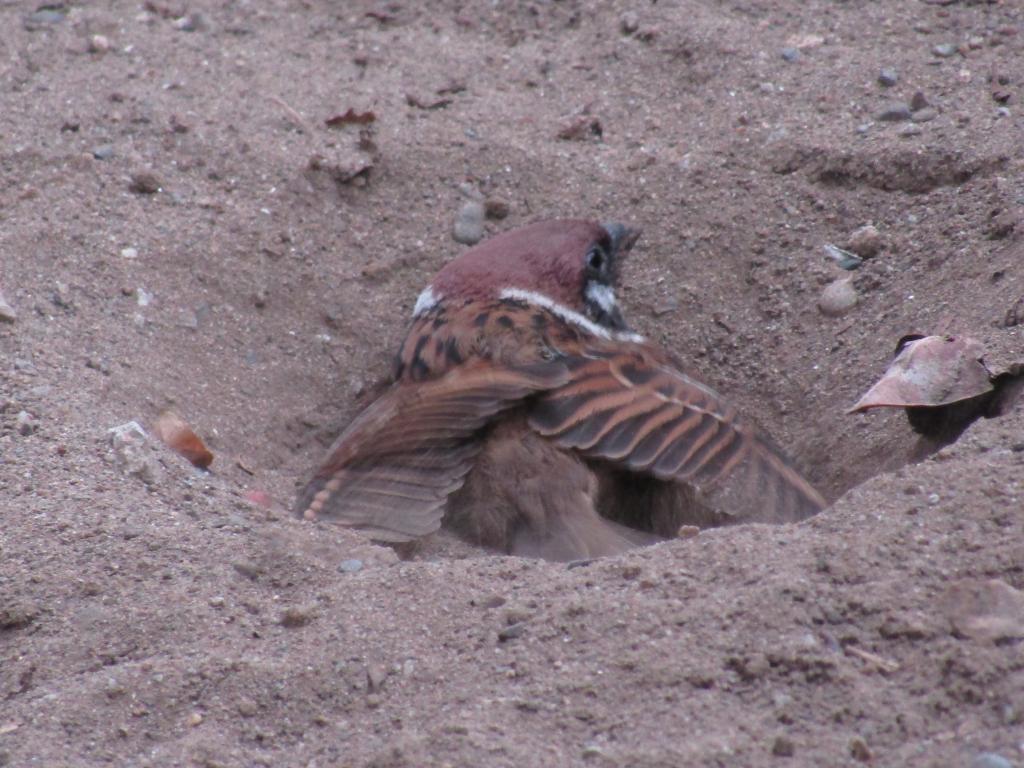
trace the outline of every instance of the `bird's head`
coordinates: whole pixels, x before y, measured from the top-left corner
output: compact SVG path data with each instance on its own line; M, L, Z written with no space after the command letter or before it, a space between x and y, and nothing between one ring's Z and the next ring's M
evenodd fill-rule
M498 235L464 252L442 269L420 295L413 314L418 317L438 305L465 301L509 298L564 308L609 331L624 331L627 327L616 299L615 290L622 261L639 237L639 231L620 224L604 224L583 220L550 220L533 224Z

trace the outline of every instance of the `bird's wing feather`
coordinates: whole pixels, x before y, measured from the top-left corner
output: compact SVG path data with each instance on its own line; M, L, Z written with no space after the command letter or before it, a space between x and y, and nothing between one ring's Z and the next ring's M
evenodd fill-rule
M741 417L713 390L636 344L626 350L589 348L567 358L570 381L538 398L530 412L530 425L541 434L584 455L658 478L691 484L717 508L736 521L788 522L803 519L823 509L825 501L766 435Z
M447 497L461 486L478 451L480 432L495 415L515 405L531 394L562 385L569 379L567 369L560 361L501 368L482 360L453 368L440 377L426 382L396 384L362 413L343 431L298 499L297 513L309 519L328 519L360 530L379 541L405 542L433 532L439 527Z

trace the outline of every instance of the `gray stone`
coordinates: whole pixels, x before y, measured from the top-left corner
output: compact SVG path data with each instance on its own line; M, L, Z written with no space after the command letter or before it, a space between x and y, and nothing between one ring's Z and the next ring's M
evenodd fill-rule
M344 573L354 573L360 571L363 567L363 563L360 559L351 558L342 561L339 566L339 570Z
M784 47L780 52L783 59L788 62L793 63L798 62L801 58L801 54L798 49L791 47Z
M895 102L886 105L878 115L876 119L880 121L889 122L896 122L910 120L912 112L908 104L901 102Z
M483 238L484 230L484 222L486 213L484 203L478 200L467 200L460 208L456 216L453 226L453 237L457 242L467 245L473 245L477 243Z
M885 87L893 87L898 81L898 74L896 70L892 68L884 68L880 70L877 80L879 84Z
M858 301L858 296L851 277L842 277L832 282L824 289L818 303L819 310L825 315L831 317L839 317L846 314L855 307Z
M997 753L981 753L974 758L970 764L970 768L1015 768L1009 760Z
M933 54L941 58L947 58L953 56L957 51L957 45L949 43L933 45L932 52Z
M925 107L912 113L911 118L913 122L918 123L928 122L935 119L938 115L938 111L933 107Z
M13 307L5 300L2 293L0 293L0 322L14 322L17 318L17 314Z

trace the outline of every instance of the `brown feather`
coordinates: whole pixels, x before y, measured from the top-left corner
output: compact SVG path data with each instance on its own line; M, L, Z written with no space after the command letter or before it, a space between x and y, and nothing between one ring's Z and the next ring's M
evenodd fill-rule
M814 514L826 506L824 500L796 470L785 455L753 425L745 421L710 388L672 366L663 354L648 345L591 340L566 361L573 377L569 383L541 396L530 413L530 426L565 448L664 480L690 483L707 499L736 521L795 521Z

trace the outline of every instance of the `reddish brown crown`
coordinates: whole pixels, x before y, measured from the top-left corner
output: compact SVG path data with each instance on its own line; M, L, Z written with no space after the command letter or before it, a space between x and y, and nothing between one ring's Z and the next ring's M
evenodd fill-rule
M498 235L465 252L444 267L435 277L429 286L434 300L449 301L456 299L497 299L503 290L513 288L539 293L575 311L583 312L584 256L592 244L608 241L609 235L599 223L585 220L549 220Z

